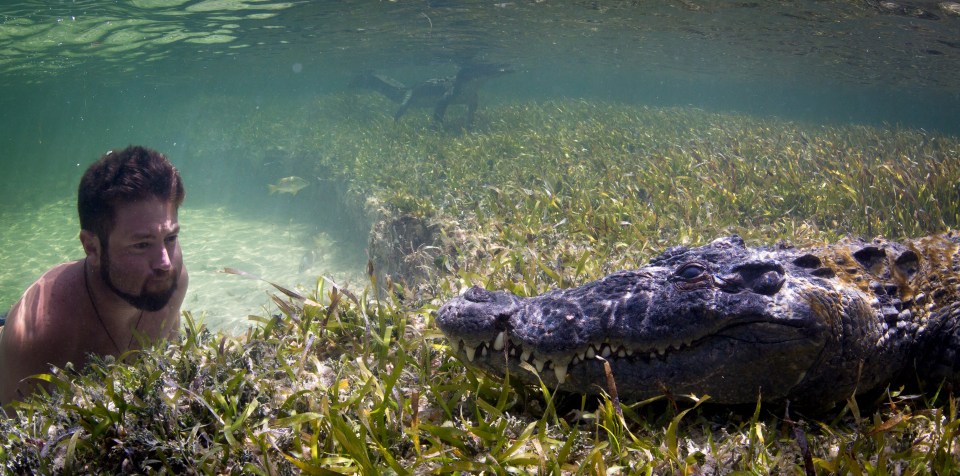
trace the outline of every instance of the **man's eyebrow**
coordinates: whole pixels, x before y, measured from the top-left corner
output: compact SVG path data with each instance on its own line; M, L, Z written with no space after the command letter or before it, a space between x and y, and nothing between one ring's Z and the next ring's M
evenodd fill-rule
M141 239L148 239L152 238L157 235L151 232L143 232L139 233L135 233L131 235L131 238L136 240ZM167 231L167 232L163 234L168 236L174 234L179 234L180 230L179 224L176 224Z

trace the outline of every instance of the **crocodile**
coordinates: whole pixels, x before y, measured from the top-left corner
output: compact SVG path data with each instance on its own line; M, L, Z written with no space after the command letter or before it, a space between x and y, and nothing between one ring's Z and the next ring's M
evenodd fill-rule
M595 394L606 392L633 401L664 395L708 395L713 403L785 402L823 409L865 392L880 391L894 383L960 384L960 256L960 234L953 231L900 242L846 238L832 245L800 248L783 243L750 248L736 235L717 239L701 247L672 247L638 269L617 272L581 286L522 298L508 292L472 287L439 307L434 320L459 356L475 365L532 385L539 382L562 391ZM616 390L607 386L605 362L609 364Z
M428 79L413 87L408 87L395 79L370 71L363 72L352 80L351 86L377 91L400 105L393 118L398 121L411 107L433 107L433 120L437 123L442 123L448 107L455 104L463 104L467 106L466 125L472 125L478 105L478 91L487 80L515 71L510 65L494 63L473 63L460 67L454 76Z

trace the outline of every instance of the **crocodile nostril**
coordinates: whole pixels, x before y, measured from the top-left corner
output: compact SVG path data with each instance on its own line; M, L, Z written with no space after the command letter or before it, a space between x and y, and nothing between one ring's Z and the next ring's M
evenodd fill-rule
M770 295L776 294L782 286L785 280L783 274L774 270L770 270L758 276L752 283L752 287L753 291L759 294Z
M822 261L816 256L812 254L804 254L793 261L794 264L800 267L810 269L814 269L822 267Z
M772 295L777 293L780 289L785 281L785 271L782 265L774 261L756 261L745 263L736 267L733 271L739 278L738 284L744 289L748 289L756 293L766 295Z

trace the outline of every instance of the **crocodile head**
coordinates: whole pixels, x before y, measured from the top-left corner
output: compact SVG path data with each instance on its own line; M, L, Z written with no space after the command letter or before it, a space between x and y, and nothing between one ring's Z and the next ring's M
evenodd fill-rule
M641 399L666 393L708 395L717 403L740 403L808 396L843 399L856 388L857 357L867 354L883 335L874 322L876 302L857 287L837 278L833 260L786 247L750 249L735 235L698 248L677 247L669 250L638 270L618 272L577 288L553 291L526 299L504 292L493 292L474 287L440 307L435 320L458 353L475 364L532 384L539 379L552 388L588 393L607 391L603 360L609 362L620 398Z

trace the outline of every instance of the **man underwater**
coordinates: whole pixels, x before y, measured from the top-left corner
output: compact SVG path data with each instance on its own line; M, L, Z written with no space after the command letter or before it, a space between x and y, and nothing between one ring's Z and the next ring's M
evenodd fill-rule
M108 152L86 170L79 185L78 208L81 229L79 237L86 256L83 260L61 264L49 270L28 288L6 316L6 323L0 330L0 406L26 398L41 383L29 376L50 372L51 366L63 367L69 362L78 370L86 364L88 353L117 356L148 343L177 337L179 329L179 311L187 290L188 278L179 242L178 208L184 200L185 191L178 171L161 153L138 146L131 146L121 151Z

